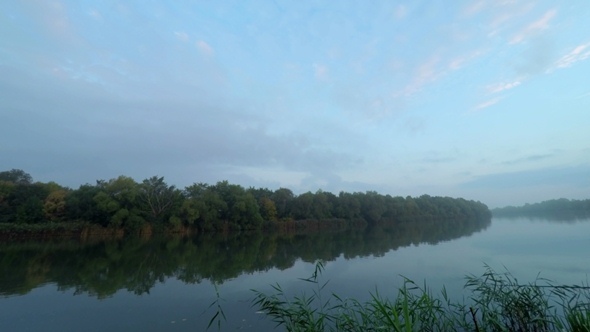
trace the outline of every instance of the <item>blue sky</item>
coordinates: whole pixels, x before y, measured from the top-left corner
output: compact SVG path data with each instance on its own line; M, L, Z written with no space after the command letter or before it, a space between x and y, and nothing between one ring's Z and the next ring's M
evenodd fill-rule
M246 187L291 188L297 193L321 189L332 192L373 190L390 195L440 195L479 200L492 207L530 203L553 198L588 199L590 185L590 2L582 1L184 1L7 1L0 2L0 169L22 168L39 181L53 181L75 188L82 184L127 174L139 181L153 175L164 176L169 183L182 187L197 182L214 183L223 179Z

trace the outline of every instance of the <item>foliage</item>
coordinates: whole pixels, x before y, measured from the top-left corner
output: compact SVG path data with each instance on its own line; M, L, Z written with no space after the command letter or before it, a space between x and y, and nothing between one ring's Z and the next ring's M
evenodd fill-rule
M138 200L139 192L139 186L132 178L124 176L119 176L118 178L107 181L99 181L97 184L100 190L93 198L99 210L106 215L109 221L108 226L117 227L125 226L131 229L136 229L141 226L145 220L139 208Z
M261 215L261 216L264 220L273 221L277 221L277 211L276 206L274 201L273 201L268 197L264 197L259 200L259 203Z
M49 192L48 188L44 185L40 183L30 183L28 180L16 179L15 182L10 182L0 181L0 222L33 223L40 223L44 221L43 204L44 199L48 196Z
M18 169L12 169L12 170L0 172L0 182L9 182L20 185L27 185L32 184L33 180L30 174L27 173L22 170Z
M322 299L322 291L327 283L319 283L318 278L324 269L324 265L322 261L318 261L315 266L315 270L309 278L300 279L316 286L311 296L306 296L305 293L295 296L292 301L284 292L279 284L273 285L272 286L276 293L269 296L261 292L254 290L255 296L253 301L253 305L258 307L262 310L276 322L278 327L282 325L289 331L323 331L328 325L336 317L329 313L330 309L330 299L324 302Z
M485 273L481 276L467 276L466 287L472 290L473 294L471 298L473 302L473 318L479 320L481 328L492 331L547 331L556 329L550 309L550 297L539 283L547 280L537 278L532 284L520 285L517 279L507 272L502 274L497 273L487 266Z
M220 294L218 286L214 282L214 285L216 296L215 300L211 303L207 309L203 314L209 309L212 307L215 307L216 311L215 313L209 321L206 330L208 330L212 326L214 322L217 322L217 327L219 331L221 328L221 320L226 321L226 317L222 307L221 303L223 299Z
M164 177L154 176L148 179L145 179L142 183L138 185L138 195L139 205L146 216L146 218L152 222L161 223L165 222L169 220L177 224L178 223L176 213L181 206L183 200L181 192L173 186L168 186L164 180Z
M518 284L517 279L509 273L497 273L488 266L482 276L468 276L465 288L472 292L469 304L452 302L443 287L440 298L433 296L426 286L420 287L407 278L394 301L381 297L376 290L369 301L362 303L354 299L345 299L333 293L327 299L321 294L327 282L321 283L317 278L324 268L324 263L319 260L311 277L303 280L317 285L310 295L287 296L279 284L272 285L273 293L269 294L254 290L253 305L261 310L279 326L283 326L290 331L426 331L590 331L589 307L590 303L589 286L569 286L555 285L546 280L538 279L533 283L525 285ZM553 309L550 303L559 303L563 309L561 313Z
M496 208L492 210L493 216L502 217L531 217L544 219L561 220L567 221L568 220L585 219L590 218L590 199L582 200L569 200L564 198L560 198L532 204L526 204L519 207L509 206L501 208Z
M63 221L65 216L66 210L66 201L67 191L62 189L57 189L57 190L50 192L44 201L43 210L45 218L50 221L54 222Z
M13 170L0 173L0 223L38 223L83 221L105 227L120 228L135 232L149 224L160 229L176 230L192 226L204 231L248 230L261 229L266 225L281 224L297 221L306 221L320 229L344 222L351 224L367 224L373 227L385 227L393 225L401 227L409 223L422 222L443 222L451 224L473 219L489 220L491 215L485 204L460 198L421 196L416 198L385 195L372 191L349 193L341 192L338 196L321 190L296 195L289 189L246 188L223 180L214 185L196 183L181 190L165 182L164 177L153 176L138 183L132 177L122 176L108 180L98 180L95 185L85 184L76 189L65 188L53 182L45 183L33 182L32 177L23 171Z
M30 234L43 235L43 233L59 233L63 232L65 236L70 232L79 232L88 227L89 223L75 222L53 222L55 223L43 224L36 224L14 223L0 223L0 233L3 233L17 236L20 234Z

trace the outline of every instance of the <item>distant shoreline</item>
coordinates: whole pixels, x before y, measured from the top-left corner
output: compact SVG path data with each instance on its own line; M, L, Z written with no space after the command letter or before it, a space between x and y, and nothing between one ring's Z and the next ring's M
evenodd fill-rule
M590 218L590 199L582 200L571 200L563 198L560 198L532 204L527 204L518 207L510 206L492 209L491 212L494 217L515 218L522 217L535 218L551 220L561 220L565 221L572 220L586 219Z

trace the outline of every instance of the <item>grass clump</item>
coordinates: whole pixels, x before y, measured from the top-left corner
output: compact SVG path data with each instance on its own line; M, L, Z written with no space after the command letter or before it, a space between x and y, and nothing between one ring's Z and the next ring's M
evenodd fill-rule
M470 275L466 277L465 289L471 294L464 302L452 302L444 287L439 296L434 296L425 285L419 286L410 279L404 278L403 286L399 290L397 297L390 299L382 297L376 289L367 302L361 302L355 299L343 298L336 294L324 295L327 282L320 282L320 276L324 268L323 262L317 262L311 277L300 280L312 284L312 292L308 296L304 293L294 296L288 296L279 284L272 285L273 291L269 294L254 290L255 294L253 305L257 307L275 322L289 331L392 331L401 332L424 331L581 331L590 332L590 295L588 286L570 286L554 285L551 281L537 277L533 283L519 284L517 279L508 272L498 273L488 266L481 276Z

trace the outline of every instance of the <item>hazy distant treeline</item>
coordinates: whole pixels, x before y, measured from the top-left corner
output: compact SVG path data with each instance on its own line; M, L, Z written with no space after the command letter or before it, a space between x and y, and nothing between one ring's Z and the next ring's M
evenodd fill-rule
M555 199L532 204L527 204L518 207L510 206L500 208L496 208L492 210L493 215L497 217L532 217L544 219L566 220L581 219L585 219L590 218L590 199L582 200L571 200L563 198L559 199Z
M163 177L156 176L137 182L128 176L121 176L107 181L99 179L94 185L86 184L74 190L52 182L46 183L34 182L31 176L22 170L0 171L0 223L35 224L53 222L69 222L80 221L103 226L139 230L147 224L162 226L171 229L192 226L202 230L237 229L259 229L263 226L303 220L327 220L350 221L374 225L418 219L428 220L490 218L490 212L485 204L460 198L421 196L416 198L382 195L372 191L351 193L341 192L337 195L319 190L296 195L288 189L247 188L221 180L215 184L195 183L183 189L179 189L166 183Z

